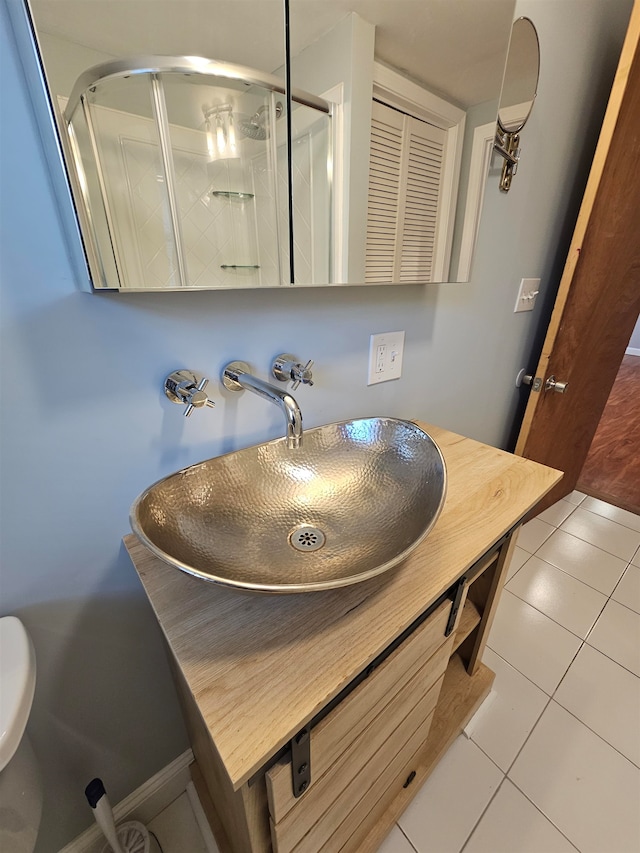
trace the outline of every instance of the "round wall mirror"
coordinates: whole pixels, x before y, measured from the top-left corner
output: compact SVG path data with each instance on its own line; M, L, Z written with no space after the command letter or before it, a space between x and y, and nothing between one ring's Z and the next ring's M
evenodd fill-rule
M540 62L539 41L535 27L529 18L521 17L514 22L505 71L498 115L498 121L501 131L509 133L518 133L524 126L530 114L537 92Z

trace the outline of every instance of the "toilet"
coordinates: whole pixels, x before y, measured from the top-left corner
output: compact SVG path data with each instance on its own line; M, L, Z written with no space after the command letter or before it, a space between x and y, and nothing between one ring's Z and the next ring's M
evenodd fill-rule
M31 640L20 620L12 616L0 617L0 850L15 853L32 853L35 846L42 809L42 789L38 766L32 747L25 731L31 708L35 688L36 672L35 654Z

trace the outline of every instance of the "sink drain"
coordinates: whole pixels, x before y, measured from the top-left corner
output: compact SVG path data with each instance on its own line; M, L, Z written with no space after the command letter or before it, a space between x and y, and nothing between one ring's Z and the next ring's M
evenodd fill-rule
M289 541L293 548L299 551L306 552L312 552L320 549L325 543L326 539L325 535L319 528L308 525L301 525L293 530L289 535Z

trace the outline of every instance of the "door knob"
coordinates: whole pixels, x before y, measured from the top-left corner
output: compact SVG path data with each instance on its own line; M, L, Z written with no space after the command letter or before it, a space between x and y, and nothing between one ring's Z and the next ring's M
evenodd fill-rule
M545 383L545 391L553 390L556 393L562 394L566 393L568 386L568 382L563 382L557 381L554 375L548 377Z

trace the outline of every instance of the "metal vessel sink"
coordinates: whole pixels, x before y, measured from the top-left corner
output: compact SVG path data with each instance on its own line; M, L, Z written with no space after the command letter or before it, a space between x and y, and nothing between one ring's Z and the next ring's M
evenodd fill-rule
M326 425L305 431L301 447L291 449L283 438L198 463L158 481L139 496L132 507L130 519L133 531L160 559L183 571L203 579L236 588L269 593L307 592L349 585L381 574L404 559L431 530L443 506L446 488L446 470L440 450L429 435L413 423L390 418L371 418Z

